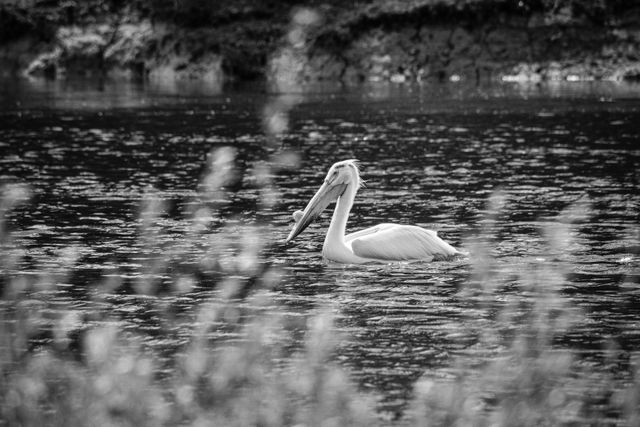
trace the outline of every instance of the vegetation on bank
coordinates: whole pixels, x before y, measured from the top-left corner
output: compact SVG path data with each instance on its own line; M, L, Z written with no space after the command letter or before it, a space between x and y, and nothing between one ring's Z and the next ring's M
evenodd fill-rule
M617 78L614 68L619 68L621 78L637 76L637 28L640 6L620 0L410 0L348 2L309 0L305 2L241 1L228 3L203 0L123 1L18 0L0 5L0 47L26 37L33 41L27 52L8 49L6 68L25 69L41 52L43 64L32 66L30 73L57 74L48 65L71 71L124 69L132 75L143 77L159 69L159 74L183 74L189 77L200 76L209 70L239 80L264 77L274 56L278 58L291 30L291 12L304 7L315 11L323 18L306 31L304 49L295 52L305 56L300 72L305 80L394 79L447 78L454 74L473 76L477 73L512 70L519 65L520 74L535 74L537 66L543 78L565 78L572 74L588 73L597 78ZM558 65L572 68L564 72L546 71ZM200 64L188 73L179 73L193 64ZM493 36L485 36L498 27L505 27ZM437 28L435 33L425 32L425 28Z
M279 29L289 21L289 12L297 6L318 9L328 17L325 23L327 30L333 30L337 28L361 25L363 21L380 19L389 21L421 11L428 13L438 9L455 15L456 11L465 10L476 12L485 7L518 11L525 15L538 12L548 15L550 19L567 23L587 19L597 22L609 22L625 18L624 13L634 9L633 5L623 0L537 0L529 1L505 0L370 0L353 3L347 3L336 0L310 0L302 1L286 0L278 2L265 0L240 0L232 3L206 0L138 0L134 1L112 0L103 1L95 0L80 1L70 0L14 0L0 4L1 19L0 34L0 43L35 31L46 37L59 25L80 25L121 15L140 18L150 18L155 21L166 21L182 26L192 28L225 25L232 22L242 25L248 21L264 21Z

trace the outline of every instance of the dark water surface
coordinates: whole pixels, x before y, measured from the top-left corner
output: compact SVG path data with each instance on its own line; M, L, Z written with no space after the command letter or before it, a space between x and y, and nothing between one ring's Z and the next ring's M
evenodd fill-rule
M16 255L25 255L11 273L37 274L49 269L59 283L47 292L48 301L65 301L82 312L96 285L114 274L127 283L147 274L138 216L146 193L167 203L169 211L159 226L166 231L158 237L167 248L193 226L187 217L210 151L215 147L231 146L237 149L239 176L210 228L217 231L229 217L237 228L266 222L266 261L282 268L283 278L270 292L285 315L303 318L328 305L337 315L336 327L344 340L338 345L338 362L349 368L359 387L377 395L381 410L392 418L404 409L420 376L447 377L455 355L474 353L479 327L500 327L475 308L459 290L470 277L471 262L465 258L449 262L356 267L323 264L320 251L330 212L287 247L282 244L292 225L290 213L305 206L333 161L358 158L366 185L359 193L347 227L355 229L389 221L415 224L438 230L440 235L455 246L464 247L482 229L488 196L501 189L505 205L490 229L497 266L516 273L531 261L551 258L543 229L566 208L581 202L590 209L571 234L569 281L560 292L583 311L586 319L563 345L585 355L585 363L602 363L603 350L613 345L632 356L640 347L639 247L640 87L610 84L474 87L455 86L412 88L389 86L278 97L257 91L239 91L220 94L150 90L133 86L25 84L4 87L0 107L0 183L28 183L32 193L32 202L11 216L10 225L16 236ZM277 199L271 207L258 210L261 191L246 172L276 153L300 153L300 170L282 170L270 176ZM105 301L135 330L148 330L151 344L164 345L163 337L154 335L153 313L146 312L144 298L118 290ZM284 104L290 130L275 140L265 136L263 113ZM189 298L161 296L187 310L209 292L205 284ZM201 247L181 247L182 265L199 263ZM59 257L72 247L78 259L70 266L60 266ZM629 376L617 375L613 388L624 388ZM67 269L72 273L59 280L53 274ZM503 281L517 286L517 275ZM172 345L189 336L187 328Z

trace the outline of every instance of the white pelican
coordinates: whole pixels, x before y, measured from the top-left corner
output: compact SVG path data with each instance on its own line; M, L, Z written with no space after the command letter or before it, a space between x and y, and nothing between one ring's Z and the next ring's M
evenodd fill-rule
M333 216L323 244L322 255L328 260L341 263L359 264L371 262L385 262L418 260L427 261L446 259L461 253L438 237L436 232L415 226L384 223L345 236L346 223L358 189L361 185L356 160L345 160L332 165L322 185L303 211L296 211L293 216L296 223L285 241L290 242L303 231L332 201L337 200Z

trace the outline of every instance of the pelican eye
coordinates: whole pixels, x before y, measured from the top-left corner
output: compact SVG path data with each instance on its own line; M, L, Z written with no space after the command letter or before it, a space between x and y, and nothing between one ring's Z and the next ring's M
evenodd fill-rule
M325 182L330 183L336 178L337 178L338 171L336 170L332 170L334 171L330 171L325 179Z

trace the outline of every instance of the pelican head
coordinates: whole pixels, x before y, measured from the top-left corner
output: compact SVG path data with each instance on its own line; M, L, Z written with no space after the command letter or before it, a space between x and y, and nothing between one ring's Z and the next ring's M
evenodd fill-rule
M285 241L288 242L292 240L308 227L330 203L339 199L350 185L358 186L360 182L357 164L356 160L345 160L333 164L330 168L324 181L320 188L309 202L302 213L299 211L294 212L293 216L296 223Z

